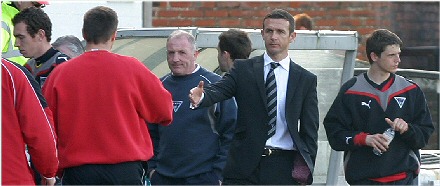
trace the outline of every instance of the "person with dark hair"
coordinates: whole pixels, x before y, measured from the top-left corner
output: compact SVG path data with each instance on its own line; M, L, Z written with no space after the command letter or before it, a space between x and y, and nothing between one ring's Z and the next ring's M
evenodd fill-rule
M300 13L302 14L296 14L294 17L296 25L295 28L298 30L312 30L313 28L313 23L312 19L309 15L305 13Z
M244 31L237 29L229 29L229 30L221 33L218 37L219 41L217 49L218 51L218 57L219 67L222 72L227 72L231 69L233 65L233 61L236 59L245 59L249 58L249 56L252 50L252 44L248 34Z
M28 60L28 58L25 58L20 52L18 48L14 46L15 42L15 38L13 34L14 27L12 23L12 18L19 12L26 8L34 6L38 8L42 8L49 4L48 1L1 1L2 11L2 40L2 57L6 58L19 64L24 65Z
M52 45L54 48L65 54L71 58L77 57L85 52L85 51L84 47L82 43L76 36L70 35L66 35L58 38L56 40Z
M190 103L188 99L188 91L202 81L208 83L214 83L222 78L218 75L209 71L195 63L199 53L196 44L194 36L187 32L182 30L176 30L169 35L166 45L168 65L171 71L170 73L161 78L163 85L173 95L174 111L174 118L171 126L161 126L150 124L148 125L153 141L155 152L155 156L148 163L152 185L219 185L222 180L221 173L226 163L227 154L231 143L235 126L237 110L234 99L228 99L210 107L194 110L189 107Z
M344 83L326 116L323 122L330 145L335 151L344 151L344 170L347 183L355 185L412 185L420 169L420 155L419 150L427 145L430 136L434 129L431 117L424 94L418 85L410 80L396 74L400 60L402 41L397 35L387 29L377 29L366 39L366 52L371 66L368 71L357 76Z
M38 171L44 178L41 184L48 185L54 185L58 164L55 132L53 128L53 120L51 112L41 92L41 88L29 72L25 68L20 65L2 58L2 90L1 94L2 98L2 128L2 156L1 161L2 165L1 172L1 181L2 185L35 185L34 174L29 167L25 151L27 145L33 164Z
M44 83L49 75L56 66L70 59L68 56L53 48L50 43L52 32L52 24L50 19L46 13L42 9L34 7L29 7L18 13L12 20L14 26L15 46L17 46L24 57L31 58L25 65L25 66L32 74L42 87Z
M110 52L115 40L118 23L118 17L115 11L108 7L98 6L87 11L84 16L83 35L87 43L85 53L60 65L52 72L43 88L43 92L54 115L54 122L58 138L59 162L59 172L62 176L61 183L68 185L141 185L145 171L143 164L153 156L153 146L146 122L164 125L169 125L173 118L173 106L171 94L165 89L159 79L141 62L135 58L121 55Z
M52 32L52 24L50 19L46 13L34 2L29 2L34 5L23 9L12 18L13 32L15 39L15 45L23 56L30 59L23 65L27 68L38 83L42 87L45 81L53 69L58 65L70 59L67 55L61 53L51 47L50 43ZM40 175L36 172L35 178L37 185L41 179ZM18 2L16 4L24 8L26 3ZM31 161L31 167L34 168L33 164Z
M281 9L276 9L264 17L261 33L267 50L263 55L254 57L250 59L236 59L233 68L219 81L205 87L203 82L191 90L189 95L193 109L206 107L223 100L235 97L238 107L237 123L233 140L230 148L226 165L223 172L224 179L223 184L232 185L244 184L248 185L255 184L259 185L312 184L313 180L313 173L317 149L319 117L317 98L317 76L292 61L289 55L289 45L296 38L294 17L288 12Z

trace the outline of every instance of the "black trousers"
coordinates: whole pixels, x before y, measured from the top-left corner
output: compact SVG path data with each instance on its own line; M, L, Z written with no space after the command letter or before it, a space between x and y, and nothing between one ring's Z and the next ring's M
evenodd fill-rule
M61 183L64 185L143 185L143 177L145 172L142 165L142 161L136 161L134 162L127 162L115 164L93 164L83 165L75 167L65 168L63 174Z
M243 179L227 178L225 176L223 183L225 185L298 185L298 183L293 179L291 174L293 166L294 159L297 154L297 151L280 151L266 156L262 156L262 157L256 170L247 178Z

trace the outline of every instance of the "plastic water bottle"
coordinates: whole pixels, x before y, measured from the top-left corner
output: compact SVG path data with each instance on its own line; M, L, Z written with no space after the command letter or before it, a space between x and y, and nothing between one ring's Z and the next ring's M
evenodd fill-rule
M145 175L144 178L143 182L144 180L143 186L151 186L151 183L147 175Z
M392 128L388 128L383 134L385 137L385 139L386 137L388 142L387 144L389 145L393 139L395 134L395 132ZM383 153L379 150L375 148L373 148L373 153L378 156L381 156L382 154Z

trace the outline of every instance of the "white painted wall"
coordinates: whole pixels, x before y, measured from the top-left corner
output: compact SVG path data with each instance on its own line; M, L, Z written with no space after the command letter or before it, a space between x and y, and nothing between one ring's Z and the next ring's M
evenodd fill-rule
M119 28L142 28L142 1L49 1L50 4L43 8L50 18L52 23L52 38L51 43L55 41L59 37L65 35L74 35L83 41L83 39L81 31L83 23L83 17L86 12L92 8L99 6L106 6L111 8L117 12L119 21Z

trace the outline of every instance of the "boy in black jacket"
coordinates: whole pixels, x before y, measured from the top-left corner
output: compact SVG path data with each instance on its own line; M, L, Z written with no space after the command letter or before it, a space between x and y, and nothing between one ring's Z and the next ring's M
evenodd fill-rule
M365 184L370 185L385 184L410 185L419 172L420 166L420 157L419 150L425 146L434 129L429 111L423 92L417 84L401 76L395 74L400 62L400 48L403 43L397 35L385 29L380 29L373 32L366 42L366 52L371 66L367 72L351 79L342 86L339 93L324 120L324 125L330 145L335 150L344 152L345 177L349 184L361 185ZM396 132L393 140L389 143L386 137L382 133L390 127ZM377 155L373 153L373 148L381 152Z

